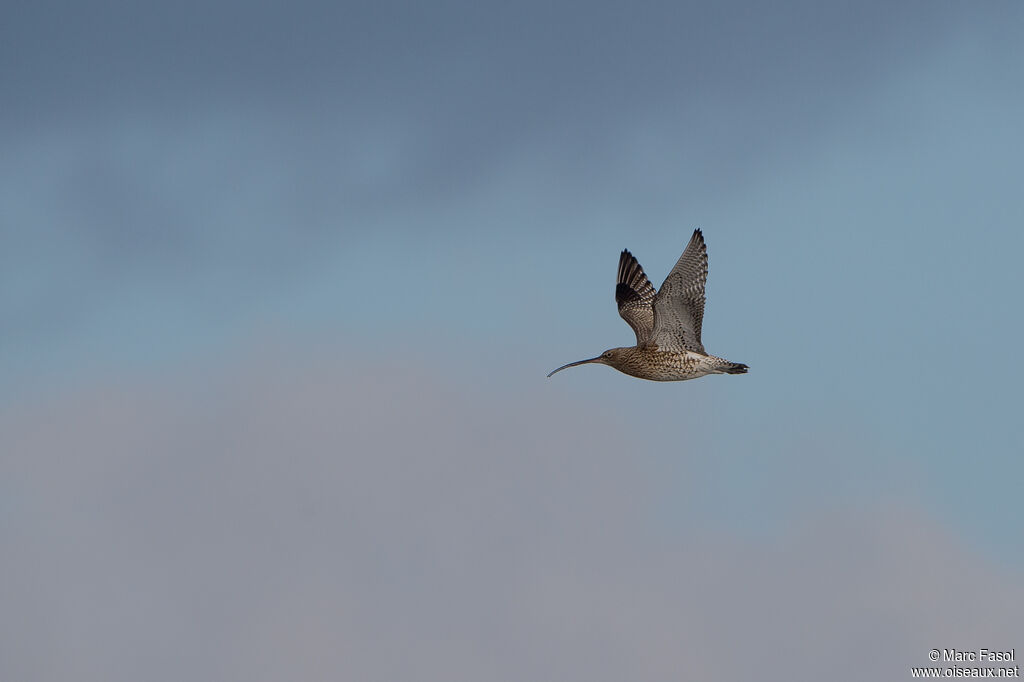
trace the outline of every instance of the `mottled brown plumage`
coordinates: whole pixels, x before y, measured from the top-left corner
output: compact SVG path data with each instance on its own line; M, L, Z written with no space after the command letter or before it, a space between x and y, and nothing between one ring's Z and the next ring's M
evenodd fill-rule
M701 230L696 229L685 250L663 283L661 289L656 292L637 261L627 249L620 256L615 297L620 315L634 331L637 339L636 346L610 349L598 357L567 364L551 372L548 376L569 367L590 363L605 364L631 376L656 381L677 381L691 379L714 373L739 374L747 372L747 365L732 362L706 353L701 340L708 262L706 247Z

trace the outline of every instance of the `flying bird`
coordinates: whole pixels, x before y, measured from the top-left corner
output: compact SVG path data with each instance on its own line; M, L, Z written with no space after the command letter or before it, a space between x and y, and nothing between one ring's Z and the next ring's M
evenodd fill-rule
M570 363L552 371L548 377L566 368L590 363L605 364L634 377L656 381L682 381L712 374L742 374L747 372L748 365L729 361L706 352L701 340L702 321L705 304L705 287L708 271L707 250L701 230L696 229L685 250L657 292L651 284L637 260L628 250L623 250L620 256L615 296L619 313L636 334L636 346L609 349L597 357Z

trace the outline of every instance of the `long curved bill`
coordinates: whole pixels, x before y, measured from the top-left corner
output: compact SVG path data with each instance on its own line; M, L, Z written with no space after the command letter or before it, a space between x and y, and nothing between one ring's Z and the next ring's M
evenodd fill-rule
M597 361L601 360L601 356L599 356L594 358L583 360L566 364L554 370L546 376L549 378L554 374L558 372L567 368L589 363L597 362Z

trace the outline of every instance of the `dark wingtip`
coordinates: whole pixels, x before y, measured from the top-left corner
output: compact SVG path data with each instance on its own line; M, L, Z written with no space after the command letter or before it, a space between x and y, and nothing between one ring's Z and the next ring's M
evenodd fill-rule
M706 243L704 239L702 231L700 228L695 228L691 237L691 238L687 244L687 249L693 246L701 247L705 247Z

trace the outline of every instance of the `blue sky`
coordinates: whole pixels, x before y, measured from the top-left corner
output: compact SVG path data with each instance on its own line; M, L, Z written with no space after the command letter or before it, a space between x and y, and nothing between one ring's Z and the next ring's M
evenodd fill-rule
M874 673L896 676L933 646L1018 645L1022 537L1019 318L1024 98L1020 8L1012 4L684 5L405 3L152 5L110 2L85 10L44 3L25 7L0 30L0 75L8 103L0 114L0 373L8 528L0 538L6 553L76 564L73 539L92 538L83 572L38 573L28 557L13 570L24 593L57 593L56 604L24 597L8 619L32 621L23 640L60 642L61 661L111 680L147 669L168 652L140 641L136 668L103 653L144 611L130 603L96 629L69 608L122 579L163 614L148 634L171 638L200 614L173 603L198 589L238 591L209 605L214 650L188 638L184 648L229 677L272 662L285 669L311 651L323 663L307 675L389 677L370 660L330 656L331 642L356 633L413 651L389 672L436 671L468 649L465 677L596 679L580 661L614 641L605 670L646 679L695 667L675 635L717 651L732 641L762 657L754 625L730 631L727 615L794 606L828 653L888 617L887 642L903 642ZM657 286L697 226L704 230L711 258L704 340L710 352L751 365L749 375L658 385L592 366L544 379L552 368L631 341L611 302L618 251L629 247ZM1006 586L1005 604L939 622L932 643L907 614L933 607L912 585L962 589L972 579ZM394 614L435 613L448 636L426 635L428 616L411 617L406 628L364 619L400 583ZM796 594L825 571L849 588L832 611ZM145 576L168 553L214 564L155 586ZM335 580L287 554L332 567L354 551L375 558ZM729 603L719 573L780 595ZM415 557L466 571L464 585L384 547L420 547ZM9 671L43 678L41 658L7 652ZM768 578L727 567L736 556L766 556ZM705 602L672 583L673 569L722 598ZM106 514L128 519L129 556L121 557ZM220 546L218 524L227 504L243 538ZM303 645L270 626L282 613L302 624ZM667 635L633 639L621 610ZM694 602L694 621L673 620L657 604ZM436 591L449 591L459 619L437 615ZM493 558L486 519L511 538ZM586 586L637 598L588 602ZM266 591L290 574L298 577L280 603ZM263 567L235 589L229 576L255 561ZM491 589L495 583L520 585L524 604ZM918 554L946 568L904 571ZM856 611L862 591L879 597L877 610ZM177 519L172 510L195 494L194 512ZM143 532L154 525L172 538L170 548ZM701 547L700 567L675 547ZM700 669L703 679L729 679L724 670ZM611 630L585 627L585 612Z

